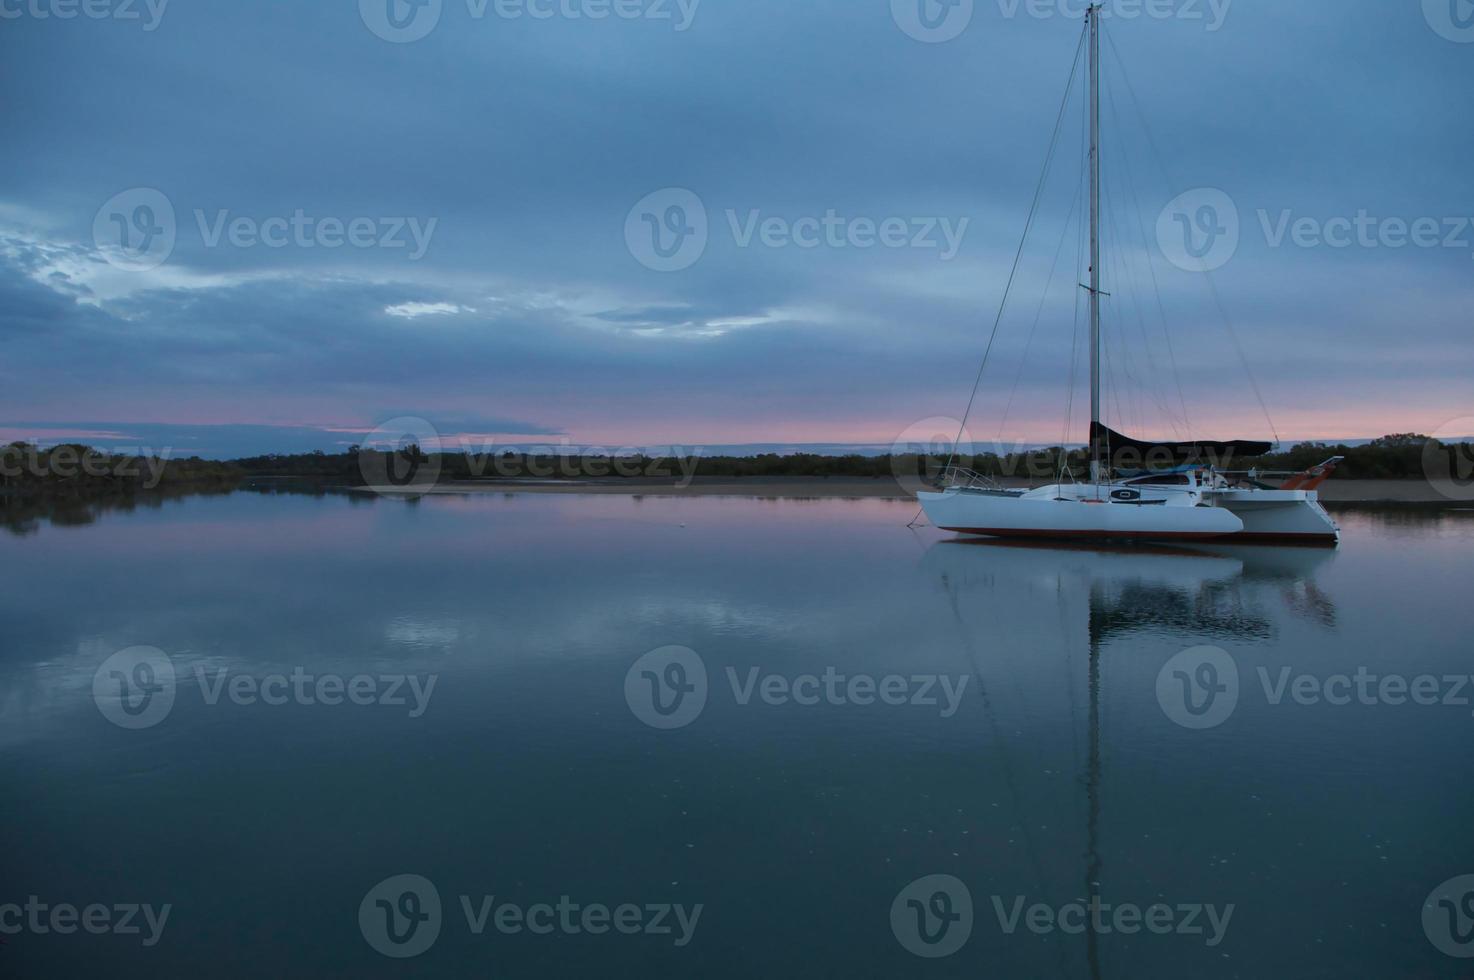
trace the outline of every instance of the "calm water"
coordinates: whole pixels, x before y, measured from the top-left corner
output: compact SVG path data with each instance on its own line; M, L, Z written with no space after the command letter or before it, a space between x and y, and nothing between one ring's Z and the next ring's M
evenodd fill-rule
M0 536L2 826L0 926L39 915L0 945L0 972L15 976L1248 977L1462 977L1472 962L1442 954L1429 935L1464 953L1473 924L1460 885L1424 910L1440 883L1474 871L1474 795L1467 786L1474 689L1444 678L1474 673L1468 633L1474 514L1341 513L1347 539L1339 551L1231 548L1103 551L965 544L903 527L914 508L890 502L540 496L382 500L238 493ZM91 907L95 929L58 933L54 907ZM1349 704L1298 703L1290 691L1342 694L1334 675L1352 677ZM1434 678L1419 705L1397 692L1422 674ZM1079 904L1095 895L1102 927L1079 927ZM1366 704L1354 687L1357 670L1372 678Z

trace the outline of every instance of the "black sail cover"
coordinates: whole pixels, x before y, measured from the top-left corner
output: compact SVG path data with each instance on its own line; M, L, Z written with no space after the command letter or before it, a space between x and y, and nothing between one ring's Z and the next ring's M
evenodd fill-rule
M1193 464L1210 465L1222 469L1231 469L1234 460L1262 456L1272 451L1273 443L1242 440L1227 441L1157 442L1133 439L1117 432L1100 423L1093 423L1091 427L1091 446L1094 459L1107 460L1114 470L1150 470Z

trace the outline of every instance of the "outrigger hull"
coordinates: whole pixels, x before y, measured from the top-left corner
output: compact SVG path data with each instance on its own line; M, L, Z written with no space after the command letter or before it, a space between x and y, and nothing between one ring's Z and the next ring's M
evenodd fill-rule
M1340 528L1321 504L1315 491L1285 490L1229 490L1216 493L1218 506L1233 512L1243 523L1243 529L1232 536L1235 540L1333 545L1339 542Z

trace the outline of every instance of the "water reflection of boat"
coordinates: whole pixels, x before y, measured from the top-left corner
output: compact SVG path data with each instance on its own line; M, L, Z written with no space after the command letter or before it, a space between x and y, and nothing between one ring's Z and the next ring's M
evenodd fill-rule
M1268 615L1253 606L1263 586L1275 586L1290 614L1326 625L1334 625L1334 603L1314 582L1316 571L1335 559L1336 552L1327 549L1205 544L1179 547L1085 546L1054 543L981 539L955 539L936 542L925 554L922 568L949 592L958 589L977 598L989 597L990 616L1015 615L1043 594L1087 593L1090 633L1098 638L1143 630L1181 631L1184 637L1208 636L1268 638L1274 630Z
M1335 604L1314 582L1315 573L1335 558L1335 552L1322 549L1217 545L1166 548L1108 547L1005 540L954 539L935 542L924 555L921 569L944 591L959 631L959 638L977 673L993 741L1005 770L1015 812L1024 812L1002 730L1007 719L1037 712L1041 685L1020 683L1020 678L1041 668L1029 658L1037 646L988 643L997 636L1026 637L1049 619L1066 634L1065 667L1078 678L1071 651L1086 647L1086 743L1077 763L1086 803L1084 863L1079 884L1090 901L1100 901L1107 870L1101 849L1102 727L1103 650L1123 640L1153 637L1160 643L1186 645L1212 636L1262 642L1273 637L1275 627L1258 594L1277 589L1289 614L1323 628L1334 626ZM1100 934L1086 928L1084 956L1089 977L1101 977ZM1011 674L1010 702L988 695L1002 674ZM1073 683L1065 685L1071 722L1078 716ZM1032 857L1038 846L1024 829L1025 845ZM1031 859L1039 881L1046 877L1036 856ZM1140 672L1127 656L1126 671Z

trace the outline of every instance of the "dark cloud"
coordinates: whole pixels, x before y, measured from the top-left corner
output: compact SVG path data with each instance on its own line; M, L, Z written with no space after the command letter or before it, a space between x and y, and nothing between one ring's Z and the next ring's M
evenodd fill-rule
M1013 3L979 0L969 30L946 45L920 44L897 29L886 3L703 0L685 32L659 21L473 18L464 0L445 0L441 24L421 42L389 45L366 29L355 4L275 4L196 0L169 4L156 31L123 22L18 18L0 32L0 81L9 93L0 213L0 419L114 420L225 427L200 444L239 446L278 436L289 449L344 424L369 426L397 412L601 441L792 439L876 441L965 402L1025 215L1080 25L1067 17L1003 16ZM1474 217L1468 97L1474 49L1433 32L1417 6L1376 2L1253 4L1240 0L1215 32L1194 20L1116 20L1107 27L1131 80L1108 69L1108 183L1120 238L1107 241L1124 281L1116 330L1123 393L1136 385L1144 425L1162 393L1145 390L1167 371L1163 321L1196 416L1253 420L1236 354L1204 281L1157 261L1158 310L1143 273L1158 211L1181 190L1221 187L1240 211L1243 241L1215 282L1242 345L1286 430L1360 436L1362 427L1433 428L1469 403L1470 248L1270 246L1259 217ZM1080 161L1062 152L996 347L982 404L990 423L1008 410L1037 433L1060 424L1076 320L1073 238L1050 281ZM968 219L955 259L922 249L743 246L732 227L757 218ZM158 187L176 209L178 243L161 269L131 275L105 265L91 243L93 219L101 203L128 187ZM423 259L402 248L207 244L216 220L291 218L435 222ZM651 272L625 248L625 215L646 193L688 187L706 205L710 238L700 261L678 273Z

